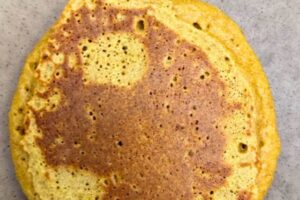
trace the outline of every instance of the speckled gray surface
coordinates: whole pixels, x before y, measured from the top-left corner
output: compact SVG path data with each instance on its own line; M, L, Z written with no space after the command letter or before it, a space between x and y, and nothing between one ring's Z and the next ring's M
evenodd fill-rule
M243 29L249 40L262 62L271 84L276 103L279 130L281 135L283 148L276 177L272 188L269 193L267 200L300 200L300 86L300 0L267 0L263 1L259 0L253 0L249 1L241 0L207 0L228 13ZM11 160L8 141L7 115L14 90L25 58L42 35L55 20L63 8L67 0L0 0L0 121L0 200L25 199L15 178Z

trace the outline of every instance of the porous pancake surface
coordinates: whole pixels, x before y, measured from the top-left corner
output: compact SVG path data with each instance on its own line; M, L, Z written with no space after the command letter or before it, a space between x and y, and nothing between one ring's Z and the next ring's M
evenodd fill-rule
M257 182L263 163L260 159L261 142L256 121L258 117L257 95L247 76L238 67L231 52L219 42L207 34L199 32L199 24L190 24L178 19L173 7L175 3L171 1L93 1L73 0L68 5L59 21L45 37L27 61L12 108L11 115L12 143L15 149L14 158L20 181L29 199L212 199L236 199L241 200L258 199L262 196Z

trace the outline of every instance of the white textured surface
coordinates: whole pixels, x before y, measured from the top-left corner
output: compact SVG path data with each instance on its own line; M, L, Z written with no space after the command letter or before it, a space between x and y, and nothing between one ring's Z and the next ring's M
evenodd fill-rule
M281 135L283 148L276 177L273 186L268 195L267 200L300 200L300 0L267 0L263 1L259 0L253 0L249 1L241 0L207 0L225 11L241 26L257 54L260 58L271 84L276 103L279 130ZM10 156L10 151L8 141L7 115L14 90L26 56L30 52L34 45L55 20L68 0L0 0L0 200L25 199L22 194L18 184L15 178Z

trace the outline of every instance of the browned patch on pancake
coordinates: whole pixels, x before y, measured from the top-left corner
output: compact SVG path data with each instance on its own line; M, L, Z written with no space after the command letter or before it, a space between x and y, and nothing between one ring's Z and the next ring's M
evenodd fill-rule
M82 14L82 20L78 23L74 16L53 35L58 41L60 45L59 52L81 54L77 46L80 39L86 38L92 40L104 33L117 32L126 32L134 34L146 46L149 59L149 69L143 80L139 82L130 89L121 88L110 85L83 85L81 69L71 70L67 58L64 64L64 76L53 81L49 88L59 88L63 93L63 104L54 112L35 112L37 123L44 136L36 141L45 155L47 163L51 166L72 166L90 171L98 175L107 177L107 194L104 199L112 199L116 197L128 199L191 199L198 194L202 194L208 199L210 192L225 184L227 178L230 174L230 167L224 163L223 156L226 140L223 133L215 127L215 122L239 108L237 105L228 105L220 94L224 93L225 87L203 52L198 48L183 40L179 40L176 34L152 17L146 15L147 10L122 10L106 7L99 1L99 6L93 11L83 8L73 15ZM143 17L147 26L144 34L138 34L133 31L135 17ZM173 56L175 60L171 67L166 70L163 66L163 60L168 52L174 52ZM117 13L121 13L126 17L125 21L105 24L105 19L115 19ZM57 137L62 138L64 142L50 149ZM85 108L89 104L92 108L92 118L87 115ZM72 33L68 38L62 35L63 31ZM205 71L205 76L210 76L208 80L198 72ZM117 178L109 179L113 173L117 173ZM91 21L91 15L97 19ZM78 55L78 63L82 62ZM50 47L54 54L55 49Z
M242 192L239 192L238 196L238 200L251 200L251 198L252 194L250 192L244 191L240 191Z
M252 164L253 163L240 163L240 167L250 167Z

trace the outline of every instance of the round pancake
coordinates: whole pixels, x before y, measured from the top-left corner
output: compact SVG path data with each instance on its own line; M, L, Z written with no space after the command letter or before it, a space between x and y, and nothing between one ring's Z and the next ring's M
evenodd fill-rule
M35 49L26 62L15 96L10 115L11 142L17 174L24 191L29 199L262 199L271 182L275 168L280 146L275 123L274 109L267 81L259 63L236 25L219 11L205 4L192 1L92 1L74 0L69 2L61 18ZM232 31L228 31L219 22L225 22Z

